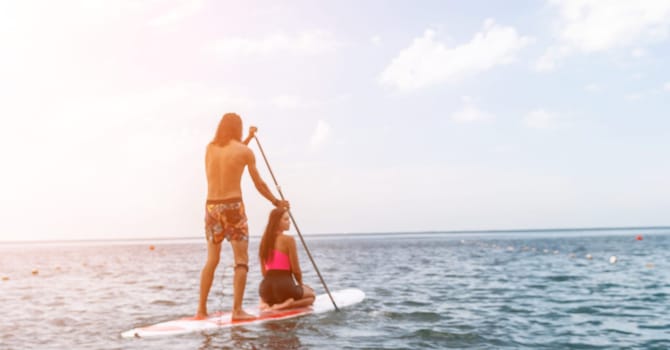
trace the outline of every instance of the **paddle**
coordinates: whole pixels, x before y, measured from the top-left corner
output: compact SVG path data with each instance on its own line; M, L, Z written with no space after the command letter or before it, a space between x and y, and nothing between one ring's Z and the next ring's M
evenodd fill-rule
M315 262L300 231L298 226L289 208L289 215L292 222L304 247L311 262L314 267L316 272L336 311L340 311L339 310ZM270 172L272 178L279 194L282 200L285 200L284 196L273 172L268 160L258 139L254 134L254 138L257 144L267 166Z

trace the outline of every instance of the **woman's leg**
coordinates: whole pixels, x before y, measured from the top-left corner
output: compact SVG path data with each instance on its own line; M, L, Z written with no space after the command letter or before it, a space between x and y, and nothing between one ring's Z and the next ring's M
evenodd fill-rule
M314 291L311 287L307 285L303 285L303 298L307 297L311 297L315 298L315 296L316 296Z
M291 308L293 303L294 303L294 299L292 298L290 298L284 301L284 302L272 305L271 310L281 310Z
M261 311L265 311L269 309L270 309L270 305L267 303L261 298L259 298L259 308Z
M302 299L295 301L294 301L286 308L298 308L310 306L314 303L315 298L313 296L309 297L303 297Z
M282 310L286 309L306 307L312 305L315 300L315 295L313 290L310 286L303 285L302 288L303 288L302 293L302 298L298 299L290 298L280 304L276 304L272 306L272 310ZM296 288L300 288L298 285Z
M309 306L313 304L315 300L315 295L314 290L310 287L306 285L302 285L302 289L303 287L302 298L293 302L291 307L297 308L300 307L305 307Z

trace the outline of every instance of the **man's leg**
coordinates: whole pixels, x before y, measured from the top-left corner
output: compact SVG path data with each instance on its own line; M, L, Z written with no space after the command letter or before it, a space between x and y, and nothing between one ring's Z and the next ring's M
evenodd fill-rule
M213 280L215 271L220 259L221 243L215 244L208 239L207 244L208 254L206 263L201 272L200 292L200 296L198 310L196 314L196 318L206 318L207 314L207 304L208 296Z
M248 269L248 240L232 240L231 243L235 261L234 278L234 290L233 311L232 320L239 320L252 319L256 317L249 314L242 309L242 305L246 284Z

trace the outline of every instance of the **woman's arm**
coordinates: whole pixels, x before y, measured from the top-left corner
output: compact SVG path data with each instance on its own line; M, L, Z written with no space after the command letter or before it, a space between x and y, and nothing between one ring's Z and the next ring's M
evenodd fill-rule
M296 281L299 285L303 285L302 279L302 275L298 257L296 243L294 237L286 236L289 238L288 242L288 246L289 256L291 266L291 270Z
M261 272L263 277L267 276L266 275L266 268L264 262L263 263L262 259L258 259L260 260Z

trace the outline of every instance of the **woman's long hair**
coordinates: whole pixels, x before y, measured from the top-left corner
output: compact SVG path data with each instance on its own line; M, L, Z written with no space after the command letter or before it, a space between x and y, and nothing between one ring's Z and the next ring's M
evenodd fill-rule
M272 249L273 251L275 243L277 237L280 230L279 227L280 221L283 215L287 210L283 208L275 208L270 213L267 225L259 246L259 257L261 264L265 264L271 257Z
M234 140L241 141L242 135L242 121L239 115L232 113L226 113L222 118L218 126L217 131L214 138L211 143L220 146L225 146L230 140Z

